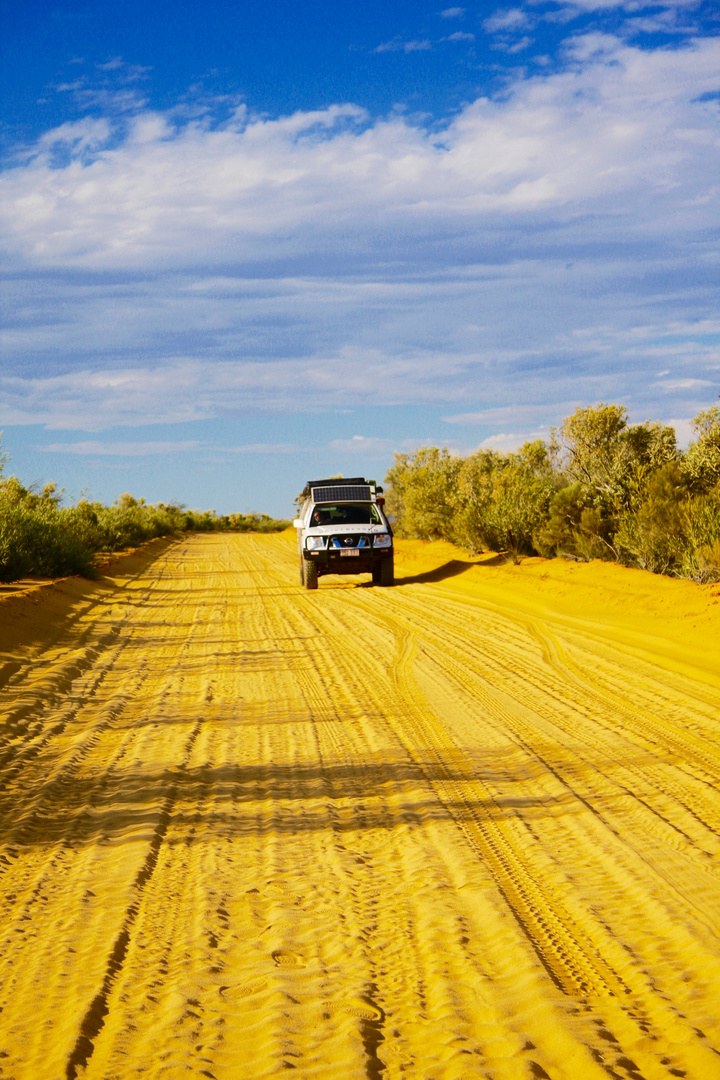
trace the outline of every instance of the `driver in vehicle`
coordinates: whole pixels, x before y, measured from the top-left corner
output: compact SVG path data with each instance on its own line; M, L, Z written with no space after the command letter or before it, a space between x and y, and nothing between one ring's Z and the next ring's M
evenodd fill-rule
M353 524L381 524L381 518L376 508L372 505L342 505L337 506L317 507L313 510L310 523L313 526L328 525L345 526Z

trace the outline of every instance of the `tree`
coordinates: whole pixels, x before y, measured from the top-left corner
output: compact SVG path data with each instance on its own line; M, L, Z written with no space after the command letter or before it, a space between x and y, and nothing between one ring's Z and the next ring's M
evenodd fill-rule
M642 568L658 573L667 573L673 571L681 564L688 537L686 506L688 495L687 480L678 462L669 462L660 468L650 477L640 506L622 517L614 539L618 548Z
M549 445L538 439L507 455L485 448L463 459L454 457L445 449L429 448L397 456L388 477L390 484L389 502L397 511L403 534L431 538L438 535L474 550L509 551L513 558L534 550L548 556L561 555L577 559L611 558L659 572L676 573L701 581L720 579L720 405L699 413L693 422L697 438L685 455L678 450L675 431L670 426L650 421L630 425L626 407L601 403L575 410L554 433Z
M646 422L628 427L622 437L622 455L624 466L621 470L622 504L625 508L635 507L644 499L647 486L653 475L669 466L677 464L680 457L675 429L657 422Z
M621 436L627 427L627 409L623 406L599 404L594 406L576 409L575 413L563 420L560 430L562 465L569 478L592 490L596 490L611 497L614 492L617 480L617 464L620 454Z
M708 491L720 482L720 406L716 405L698 414L692 422L692 426L697 436L696 442L689 447L685 457L685 469L694 489L698 491Z
M532 535L537 523L545 514L554 486L552 466L547 446L541 439L523 445L518 452L505 455L491 450L481 450L464 461L458 476L458 508L455 532L460 541L475 550L486 548L497 551L508 551L515 563L521 554L531 554L534 550Z
M401 535L414 536L425 539L454 539L453 521L457 510L457 481L463 460L452 455L446 448L428 447L417 450L414 454L394 453L394 464L387 473L386 482L389 486L387 497L387 509L397 517L397 530Z
M520 554L534 554L533 533L537 522L544 517L552 494L552 484L548 479L538 476L520 455L510 454L494 473L491 504L488 517L489 523L499 542L498 547L509 552L514 563L518 563Z
M700 583L715 582L720 580L720 484L707 494L695 495L688 499L684 508L684 521L687 539L682 561L681 571L682 575Z
M493 474L499 466L500 455L491 450L480 450L462 461L457 477L457 485L454 501L454 534L460 544L475 552L488 548L495 550L499 550L499 541L489 522L489 513L492 502Z
M592 491L577 481L555 492L550 501L546 520L537 527L532 538L536 547L545 556L561 556L587 560L594 558L608 559L618 557L612 542L613 523L594 502Z
M590 494L595 505L602 508L607 516L617 515L641 501L648 479L657 469L679 458L674 428L650 421L628 427L626 407L602 404L577 409L574 414L563 421L560 430L561 441L556 443L562 467L570 480L581 483Z

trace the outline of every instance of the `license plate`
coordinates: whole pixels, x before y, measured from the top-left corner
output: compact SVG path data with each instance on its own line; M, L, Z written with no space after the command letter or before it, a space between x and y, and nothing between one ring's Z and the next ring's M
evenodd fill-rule
M355 556L359 556L360 553L358 549L351 549L349 550L340 550L341 557Z

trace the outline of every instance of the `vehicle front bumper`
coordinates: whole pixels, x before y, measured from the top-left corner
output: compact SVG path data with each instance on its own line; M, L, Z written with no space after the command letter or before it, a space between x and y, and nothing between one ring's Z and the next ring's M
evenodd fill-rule
M318 564L318 574L348 574L369 573L380 564L393 556L393 547L388 548L354 549L358 551L357 555L344 554L342 549L335 549L305 550L304 555L305 560Z

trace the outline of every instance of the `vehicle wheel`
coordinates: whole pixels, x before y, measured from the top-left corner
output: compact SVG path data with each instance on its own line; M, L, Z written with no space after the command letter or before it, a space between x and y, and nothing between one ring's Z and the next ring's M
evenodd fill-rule
M318 585L318 567L317 563L308 560L304 560L304 584L306 589L311 590L317 589Z
M381 582L381 568L382 564L378 563L373 566L372 571L372 579L373 585L379 585Z
M299 557L299 571L300 581L303 586L305 583L305 572L304 568L305 566L305 562L304 558L301 553Z
M381 563L379 569L379 584L384 587L388 587L394 585L394 560L392 556Z

